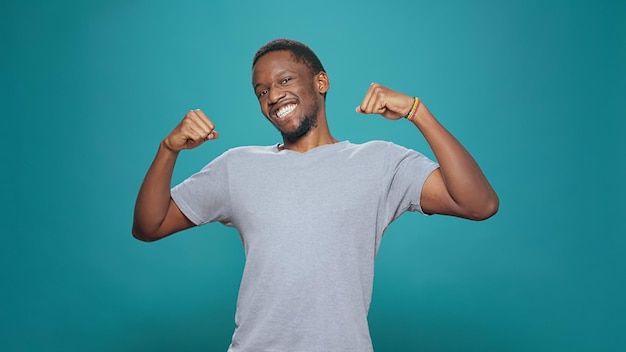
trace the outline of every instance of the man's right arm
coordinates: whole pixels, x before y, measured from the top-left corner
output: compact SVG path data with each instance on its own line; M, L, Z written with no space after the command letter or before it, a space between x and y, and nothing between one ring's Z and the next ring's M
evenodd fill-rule
M214 125L201 110L190 110L179 124L160 144L157 154L146 175L142 184L136 201L132 231L134 237L143 241L155 241L174 233L195 226L182 212L170 196L171 183L174 166L179 153L182 149L192 149L197 147L207 140L216 139L219 135L214 129Z

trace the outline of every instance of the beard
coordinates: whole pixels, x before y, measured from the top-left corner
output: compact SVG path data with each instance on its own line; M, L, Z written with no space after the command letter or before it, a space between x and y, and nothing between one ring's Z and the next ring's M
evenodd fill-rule
M283 141L289 143L293 143L302 137L306 135L309 131L317 126L319 107L316 102L308 113L306 113L299 125L294 131L288 132L283 131L279 129L283 138Z

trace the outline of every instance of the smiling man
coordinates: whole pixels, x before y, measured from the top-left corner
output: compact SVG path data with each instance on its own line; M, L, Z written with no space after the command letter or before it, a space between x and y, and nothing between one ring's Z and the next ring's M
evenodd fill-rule
M283 142L272 146L253 146L233 148L212 161L200 171L170 190L175 160L181 150L193 148L218 137L214 123L200 110L189 111L178 125L162 142L140 189L135 208L134 237L146 241L154 241L184 229L212 222L219 222L237 228L241 236L246 258L237 304L236 325L229 351L372 351L367 319L372 293L375 258L383 235L389 224L406 211L451 215L479 221L492 216L498 210L498 198L471 155L435 118L420 100L373 83L356 111L363 114L379 114L388 119L413 124L431 146L438 163L417 152L389 142L378 141L356 144L335 139L329 130L324 100L330 87L329 79L320 61L310 48L295 40L277 39L260 48L253 59L252 84L263 114L281 133Z

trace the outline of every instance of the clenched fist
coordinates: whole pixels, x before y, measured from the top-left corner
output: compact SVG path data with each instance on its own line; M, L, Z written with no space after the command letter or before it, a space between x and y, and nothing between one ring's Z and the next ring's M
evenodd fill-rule
M372 83L369 88L362 102L356 109L357 112L365 114L379 114L388 119L396 120L405 117L410 111L414 101L414 98L398 92L376 83Z
M214 130L215 127L213 123L199 108L195 110L190 110L181 121L163 141L164 146L170 150L176 152L185 149L192 149L198 147L206 141L219 138L218 132Z

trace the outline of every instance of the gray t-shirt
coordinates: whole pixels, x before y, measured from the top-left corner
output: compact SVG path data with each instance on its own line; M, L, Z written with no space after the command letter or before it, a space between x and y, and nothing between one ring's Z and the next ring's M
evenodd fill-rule
M323 145L303 153L286 150L279 151L277 146L234 148L219 156L200 171L172 189L172 197L183 213L196 225L218 221L238 229L244 247L246 261L239 292L235 319L236 327L229 351L268 351L279 352L332 351L373 351L367 321L373 286L374 262L383 234L390 223L407 210L421 212L420 197L424 181L438 165L421 154L388 142L374 141L358 145L345 141L334 144Z

